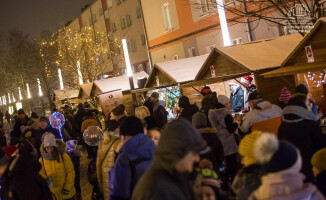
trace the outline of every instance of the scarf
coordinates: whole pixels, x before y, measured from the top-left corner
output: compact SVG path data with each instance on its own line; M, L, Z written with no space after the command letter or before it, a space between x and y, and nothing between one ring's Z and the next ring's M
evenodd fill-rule
M290 106L286 106L283 111L282 120L289 123L294 123L299 122L305 120L309 120L316 121L316 117L312 112L307 109L300 106L292 105ZM296 115L300 117L299 119L290 120L285 118L285 117L283 116L288 114L292 114Z

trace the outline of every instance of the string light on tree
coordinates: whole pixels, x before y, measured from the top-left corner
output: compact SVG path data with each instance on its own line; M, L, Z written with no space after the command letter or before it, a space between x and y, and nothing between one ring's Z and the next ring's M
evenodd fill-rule
M8 92L8 103L11 104L10 92L9 94Z
M58 72L60 87L60 89L63 90L64 88L62 76L61 70L62 69L58 68Z
M40 80L41 79L37 78L37 82L39 91L39 96L43 96L43 94L41 86Z
M22 100L23 99L22 96L21 90L19 86L18 88L19 98L19 100Z
M16 101L16 100L13 93L12 94L12 100L14 104Z

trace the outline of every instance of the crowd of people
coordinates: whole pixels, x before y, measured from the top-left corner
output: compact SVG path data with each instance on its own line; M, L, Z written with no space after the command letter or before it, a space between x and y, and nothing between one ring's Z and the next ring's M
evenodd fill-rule
M52 127L47 116L38 117L34 112L29 118L22 109L18 110L17 115L13 121L10 116L1 114L0 155L1 199L7 200L12 199L22 200L29 199L42 200L46 199L69 200L73 199L80 200L82 192L80 186L80 159L82 155L76 145L83 145L90 160L87 173L89 182L93 185L92 200L141 200L172 199L185 200L270 199L300 199L323 200L326 195L326 135L322 133L314 107L315 105L305 85L298 85L293 96L285 89L281 90L280 105L275 105L265 100L251 83L250 77L244 77L242 81L246 87L244 92L236 80L229 81L231 93L230 97L212 92L207 85L201 90L202 98L200 108L190 102L189 98L185 96L179 98L180 112L177 119L168 122L167 114L164 103L157 92L153 92L144 104L136 108L133 116L127 113L125 105L121 104L114 107L102 123L100 113L87 103L78 105L78 109L75 113L69 105L53 112L63 112L67 121L60 131ZM92 126L97 126L104 129L104 137L97 147L88 145L82 138L83 131ZM238 112L246 113L241 119Z

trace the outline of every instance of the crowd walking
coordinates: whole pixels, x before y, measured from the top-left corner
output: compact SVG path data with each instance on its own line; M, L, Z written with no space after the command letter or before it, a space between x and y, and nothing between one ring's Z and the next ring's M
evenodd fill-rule
M81 173L87 173L88 179L92 186L91 200L193 200L223 200L232 199L243 200L247 199L258 200L274 199L281 200L294 199L324 200L326 193L326 136L319 125L312 98L306 86L302 84L297 86L292 96L285 88L280 92L280 106L266 101L251 83L251 79L247 77L242 80L249 87L242 89L236 80L228 82L232 91L230 97L214 92L206 85L202 90L201 108L191 103L189 97L181 96L178 102L180 108L176 120L169 119L165 103L161 100L159 93L153 92L143 105L136 107L133 114L127 113L126 105L120 104L111 109L110 113L103 115L87 103L79 104L76 111L68 105L53 112L61 112L66 117L66 125L59 130L52 127L48 117L44 116L39 117L35 112L29 117L23 109L18 110L14 121L8 112L0 114L0 146L0 200L82 200L83 194L80 183ZM96 145L90 146L83 138L83 132L93 126L103 129L103 139ZM87 156L89 162L88 171L81 171L80 162L82 156ZM84 148L88 155L82 155L81 148ZM239 119L239 111L243 113L243 118Z

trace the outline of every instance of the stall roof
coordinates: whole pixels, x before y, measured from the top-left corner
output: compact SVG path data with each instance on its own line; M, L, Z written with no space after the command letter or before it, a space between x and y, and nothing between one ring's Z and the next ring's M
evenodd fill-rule
M302 39L302 36L299 34L293 34L291 35L283 36L269 39L256 41L249 43L242 44L228 47L219 47L217 48L219 51L235 60L241 64L245 67L252 71L256 71L259 70L279 67L282 63L287 57L294 49L299 43Z
M78 93L78 98L89 97L90 97L93 84L93 82L89 83L88 83L80 85L79 94ZM83 95L84 94L86 95Z
M307 34L305 36L301 41L282 63L281 68L277 69L273 71L262 74L265 78L296 74L301 73L305 73L309 71L318 71L326 68L325 62L326 60L325 51L326 53L326 18L320 18L314 26L314 28ZM307 62L307 59L305 49L306 46L311 46L314 57L314 62Z
M54 99L60 100L71 99L77 98L79 93L79 90L75 89L67 88L68 89L58 90L54 90Z
M177 83L181 83L194 80L201 67L209 55L207 54L204 55L176 60L158 63L155 64L153 69L151 72L145 87L148 87L154 80L155 82L155 77L157 73L161 73L165 76L170 80L170 84Z
M123 76L114 77L106 79L98 80L99 81L94 81L94 86L93 84L91 95L96 95L102 93L109 92L107 91L112 91L120 89L123 91L130 90L130 88L129 79L127 75L121 75ZM148 77L148 74L146 72L142 71L141 72L133 73L133 76L134 86L136 90L138 87L137 83L137 79L141 78ZM98 90L97 94L94 94L96 87Z

